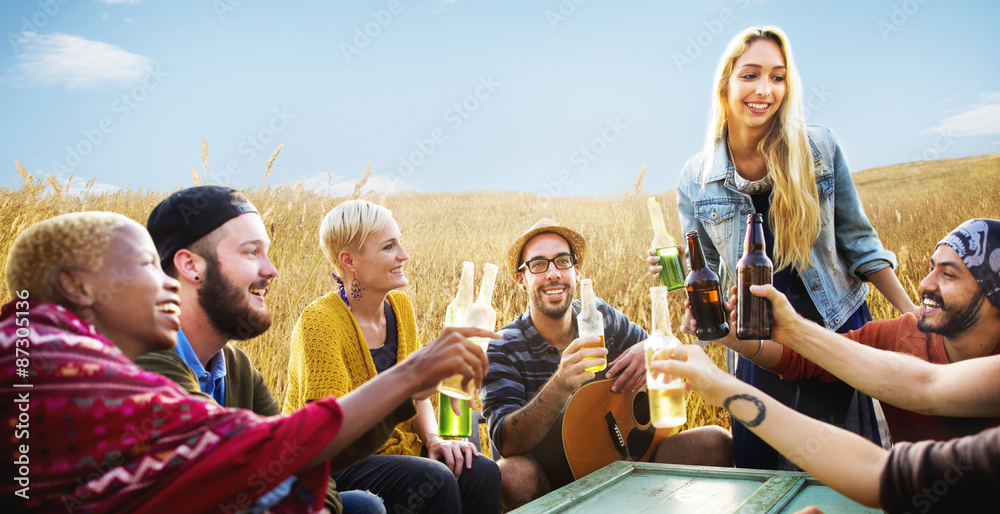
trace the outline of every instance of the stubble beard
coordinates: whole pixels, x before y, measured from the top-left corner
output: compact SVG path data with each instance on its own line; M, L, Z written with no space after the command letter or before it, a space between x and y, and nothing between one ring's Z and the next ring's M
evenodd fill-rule
M564 282L557 283L551 283L535 289L532 296L532 304L538 312L552 319L557 320L562 319L570 308L576 287ZM554 286L560 286L564 287L564 298L559 304L553 305L546 299L546 295L542 291L543 288L551 287Z

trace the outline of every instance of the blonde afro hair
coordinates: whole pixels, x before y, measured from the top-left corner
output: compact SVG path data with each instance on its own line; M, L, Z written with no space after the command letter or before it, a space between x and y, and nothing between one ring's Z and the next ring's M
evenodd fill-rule
M6 263L5 278L8 290L13 297L17 291L28 290L31 300L48 301L58 301L60 298L54 286L53 277L58 270L63 269L86 271L97 271L103 266L103 256L118 230L127 224L135 222L120 214L105 212L90 211L64 214L31 225L17 237L10 249Z

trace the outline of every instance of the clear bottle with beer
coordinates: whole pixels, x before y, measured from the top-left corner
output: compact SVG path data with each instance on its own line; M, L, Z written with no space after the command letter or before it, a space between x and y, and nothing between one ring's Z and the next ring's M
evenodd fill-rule
M469 323L473 302L474 278L474 263L464 261L458 291L456 297L446 308L445 327L460 326L473 326ZM442 381L438 386L438 391L447 395L465 399L471 399L473 393L462 387L462 375L455 375ZM440 414L451 409L439 409Z
M651 245L660 259L659 264L662 268L659 274L660 282L670 290L676 290L684 287L684 273L679 254L679 250L675 241L666 230L665 222L662 210L656 197L650 197L647 203L654 235Z
M585 337L600 336L600 342L587 347L589 348L598 347L605 348L604 321L603 316L597 308L596 300L591 279L584 279L579 282L581 294L581 310L577 317L578 333L579 337ZM589 359L601 360L602 364L593 366L586 368L587 371L597 372L606 368L606 359L603 357Z
M471 315L474 326L488 330L495 330L496 326L497 314L492 304L492 300L499 268L496 264L490 263L484 263L483 274L477 299L474 303ZM486 350L485 346L489 340L485 338L473 338L473 341L479 343Z
M644 342L646 373L646 382L649 397L651 424L658 429L683 425L687 421L686 410L685 383L679 378L653 370L653 361L677 358L681 343L672 333L667 297L667 286L657 286L649 289L652 302L652 330L650 336Z
M729 332L730 328L722 301L719 276L709 268L706 263L698 232L692 231L686 234L687 246L687 253L690 260L690 271L685 282L685 286L692 314L697 323L695 335L699 340L706 341L715 340L726 336Z
M750 285L772 284L773 265L766 252L761 213L748 214L747 223L747 230L744 245L744 254L737 264L738 296L736 336L739 340L769 339L771 335L771 326L773 321L772 306L768 299L753 295L750 291Z
M483 277L478 298L473 303L474 273L474 264L470 262L464 262L459 288L456 298L447 306L445 326L473 327L493 331L496 327L497 314L492 304L492 298L499 266L491 263L485 263ZM439 384L438 391L447 395L472 401L474 397L474 385L470 382L466 388L462 388L462 378L459 374L446 379ZM480 345L485 352L489 338L473 337L471 341Z
M461 276L458 291L455 298L446 308L445 327L456 326L463 326L456 323L460 315L466 316L465 312L470 308L473 303L474 277L474 263L470 262L463 262Z

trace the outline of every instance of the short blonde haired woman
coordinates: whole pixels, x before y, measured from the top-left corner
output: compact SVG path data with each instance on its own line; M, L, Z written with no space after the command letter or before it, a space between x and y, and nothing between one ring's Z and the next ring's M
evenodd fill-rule
M351 200L338 205L325 216L320 229L320 247L334 269L339 287L311 303L302 314L294 327L291 340L285 414L301 408L314 399L330 395L341 396L361 386L400 363L420 347L413 308L406 294L397 290L408 284L403 268L409 257L402 245L402 235L389 209L364 200ZM426 512L463 512L487 513L500 511L500 474L496 463L477 452L471 442L443 440L437 433L437 420L430 402L425 399L416 402L417 415L411 420L398 424L389 439L376 453L332 475L340 488L368 490L383 498L388 512L394 512L400 507ZM424 491L415 507L413 497L414 491Z
M735 281L735 267L741 255L748 213L763 214L766 248L775 265L774 284L793 301L800 314L830 329L845 332L859 327L871 319L865 299L871 281L901 313L918 311L894 274L895 254L884 249L861 204L838 140L830 130L805 124L802 106L803 89L787 36L777 27L747 28L735 36L726 47L715 74L711 113L704 148L685 164L678 184L678 207L683 232L698 231L708 265L719 274L726 292ZM812 381L786 382L752 364L758 341L737 341L733 332L720 341L739 353L738 363L731 353L730 366L738 377L807 414L843 424L858 418L855 429L876 442L880 441L868 397L860 397L852 409L853 390L844 385ZM773 450L740 425L733 426L736 466L769 469L787 466ZM693 318L686 311L682 331L693 334Z

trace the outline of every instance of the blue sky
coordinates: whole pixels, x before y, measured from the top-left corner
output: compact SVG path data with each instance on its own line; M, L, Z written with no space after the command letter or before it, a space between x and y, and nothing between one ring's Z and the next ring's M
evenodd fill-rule
M808 121L836 131L853 170L904 162L1000 152L1000 2L922 0L815 2L783 0L716 0L704 2L397 0L321 2L98 0L36 0L3 3L0 7L3 41L0 56L0 161L6 166L0 184L14 187L21 182L12 161L19 160L29 172L97 181L99 187L147 187L162 191L192 184L191 167L202 173L201 142L208 140L210 178L236 187L262 183L269 156L279 144L285 144L270 173L269 183L304 183L323 192L348 195L370 161L373 173L365 189L439 191L496 189L562 195L628 192L641 165L647 164L646 192L674 189L681 166L703 143L714 66L727 41L743 27L774 24L787 32L805 85Z

